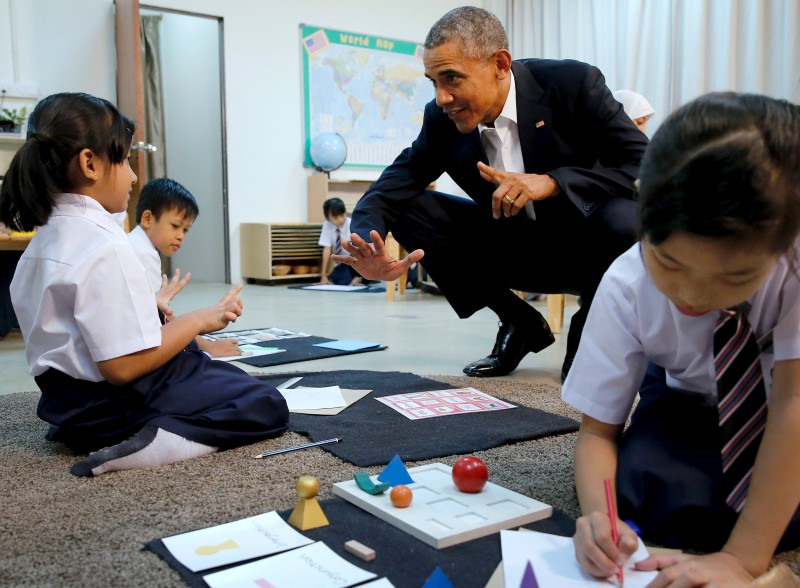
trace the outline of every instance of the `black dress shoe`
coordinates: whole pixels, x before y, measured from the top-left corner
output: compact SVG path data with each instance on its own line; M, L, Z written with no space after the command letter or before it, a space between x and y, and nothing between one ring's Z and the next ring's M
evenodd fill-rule
M495 345L490 355L466 366L463 371L466 375L480 377L491 377L502 376L514 371L524 356L530 352L538 352L550 345L556 340L545 319L538 312L535 317L532 321L518 322L501 322Z

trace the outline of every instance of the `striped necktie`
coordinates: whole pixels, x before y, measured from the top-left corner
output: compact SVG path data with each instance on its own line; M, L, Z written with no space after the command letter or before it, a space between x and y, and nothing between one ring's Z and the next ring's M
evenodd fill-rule
M342 251L341 230L337 226L335 234L334 250L334 254L341 255Z
M754 462L766 423L767 415L766 394L757 341L749 324L740 309L725 310L717 322L714 333L714 362L717 384L719 421L721 437L722 485L727 504L737 512L741 511L745 503Z

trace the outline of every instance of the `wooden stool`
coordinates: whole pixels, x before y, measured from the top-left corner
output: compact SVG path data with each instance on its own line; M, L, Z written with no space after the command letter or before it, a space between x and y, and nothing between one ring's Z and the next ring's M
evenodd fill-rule
M562 329L564 320L565 302L566 294L547 294L547 314L546 319L551 330L555 334L559 333ZM513 291L522 299L526 299L526 293L518 290Z
M404 295L406 290L407 280L407 271L403 273L404 274L395 280L387 281L386 286L387 301L395 301L395 289L396 285L400 295ZM387 254L395 259L401 259L407 255L407 253L394 238L390 232L386 237L385 244Z

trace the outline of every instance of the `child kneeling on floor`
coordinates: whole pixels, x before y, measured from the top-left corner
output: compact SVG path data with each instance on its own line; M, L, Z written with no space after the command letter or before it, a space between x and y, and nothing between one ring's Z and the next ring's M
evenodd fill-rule
M184 350L197 335L220 330L241 316L240 285L232 289L214 306L189 312L161 326L148 276L114 215L126 210L136 176L127 161L135 126L109 102L83 93L61 93L40 100L29 119L27 140L14 156L0 190L0 220L15 230L29 231L40 226L20 260L11 285L12 300L23 333L30 370L42 392L37 411L40 418L52 425L48 439L61 441L80 453L99 449L70 469L76 476L94 476L112 471L143 468L172 463L278 436L287 429L288 409L279 391L224 362L214 361L202 352Z

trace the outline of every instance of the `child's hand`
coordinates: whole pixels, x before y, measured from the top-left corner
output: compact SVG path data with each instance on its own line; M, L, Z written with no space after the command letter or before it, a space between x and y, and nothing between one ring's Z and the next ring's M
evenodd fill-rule
M605 578L616 575L618 570L635 551L638 545L638 538L634 531L625 523L618 519L617 523L619 546L613 542L611 522L607 513L595 512L587 516L580 517L576 523L576 532L574 538L576 557L582 568L591 575L597 578Z
M183 279L180 278L180 269L176 269L171 281L166 274L162 274L162 282L161 287L156 293L156 300L158 308L165 316L168 320L172 316L173 311L169 305L170 301L182 290L191 278L191 273L187 273Z
M330 282L327 276L323 275L321 278L320 283L323 284L329 284Z
M645 571L662 570L653 582L649 583L648 588L664 588L670 586L684 586L688 587L712 585L721 588L737 588L746 586L755 579L745 569L741 562L734 555L724 552L719 552L700 556L685 554L669 554L653 555L642 561L635 564L635 569Z
M231 322L235 322L242 313L243 309L243 305L239 294L244 287L241 283L230 290L216 305L203 310L203 324L199 334L203 334L217 331L223 329Z
M355 286L362 285L364 280L360 277L356 277L350 282L349 286Z
M212 341L200 338L198 342L199 347L213 357L228 357L241 355L241 350L238 346L238 339L220 339Z

